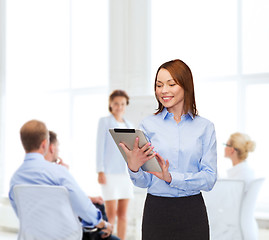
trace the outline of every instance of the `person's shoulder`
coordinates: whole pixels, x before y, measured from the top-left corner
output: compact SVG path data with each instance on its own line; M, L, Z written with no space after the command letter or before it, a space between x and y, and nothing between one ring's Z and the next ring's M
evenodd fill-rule
M64 171L65 167L62 166L54 162L51 162L49 161L44 158L44 160L34 163L36 164L31 167L39 169L44 169L44 173L45 172Z
M247 161L248 160L245 160L241 162L236 165L238 168L246 170L253 171L253 170Z
M158 115L152 114L150 115L149 115L143 118L141 122L141 125L149 123L155 122L157 118L158 120L159 116L159 113Z
M110 120L111 122L112 116L110 115L106 116L104 116L99 119L99 123L100 123L104 124L109 122Z
M107 120L111 118L111 115L107 115L107 116L100 117L99 121L103 121Z
M192 119L195 120L197 122L202 123L200 124L210 125L214 125L213 122L206 118L199 115L196 116Z
M154 120L158 118L160 118L161 114L160 116L160 112L159 114L155 115L157 114L151 114L145 117L144 117L142 121L149 121Z
M48 162L47 163L46 167L47 172L52 174L52 177L53 175L55 179L67 179L69 178L71 174L67 168L59 164Z
M213 132L215 131L215 127L213 122L208 119L204 117L202 117L198 115L199 116L196 116L193 120L194 125L192 126L198 127L196 128L203 129L205 131Z

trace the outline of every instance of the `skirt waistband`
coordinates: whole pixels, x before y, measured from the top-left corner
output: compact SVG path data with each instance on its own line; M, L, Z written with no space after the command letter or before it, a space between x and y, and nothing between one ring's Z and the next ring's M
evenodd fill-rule
M188 199L188 201L191 199L198 199L202 197L202 194L201 193L193 195L180 197L173 197L159 196L153 195L149 193L147 193L147 198L163 200L169 200L174 201L178 200L178 201L182 200L183 201Z

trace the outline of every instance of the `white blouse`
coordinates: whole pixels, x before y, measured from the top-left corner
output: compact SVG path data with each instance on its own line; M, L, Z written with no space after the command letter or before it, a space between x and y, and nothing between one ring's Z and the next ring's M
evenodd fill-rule
M245 181L245 184L248 185L253 179L254 181L255 175L253 169L251 168L247 162L248 161L244 161L240 163L227 170L227 177L230 179L241 180Z

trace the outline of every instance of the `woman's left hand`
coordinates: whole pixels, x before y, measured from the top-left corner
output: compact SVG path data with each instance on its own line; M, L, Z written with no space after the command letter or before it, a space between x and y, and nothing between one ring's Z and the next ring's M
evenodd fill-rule
M169 183L173 180L172 179L170 172L168 170L169 166L169 162L168 160L164 160L159 154L158 152L155 156L159 163L162 170L162 172L150 172L150 171L148 172L159 178L160 179L161 179Z

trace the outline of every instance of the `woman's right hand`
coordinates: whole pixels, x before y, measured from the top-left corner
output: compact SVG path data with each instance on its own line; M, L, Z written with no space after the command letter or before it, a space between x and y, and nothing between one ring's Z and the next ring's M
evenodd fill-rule
M142 165L149 160L153 158L156 154L156 152L153 152L153 154L150 154L152 151L154 147L149 143L145 144L143 147L139 148L139 138L137 137L134 144L133 150L129 150L123 143L118 144L121 146L125 153L127 157L128 163L128 167L131 171L136 172L137 172Z
M99 172L98 175L98 183L101 184L106 184L106 177L104 172Z

